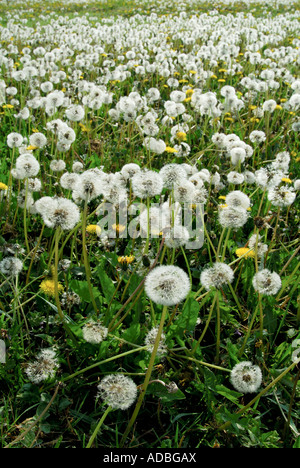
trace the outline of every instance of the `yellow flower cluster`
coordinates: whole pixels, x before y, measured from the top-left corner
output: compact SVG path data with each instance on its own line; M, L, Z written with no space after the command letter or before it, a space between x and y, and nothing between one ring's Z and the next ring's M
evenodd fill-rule
M100 226L92 224L91 224L86 227L86 232L90 234L97 234L99 236L101 234L101 230Z
M132 255L128 256L119 256L118 258L118 262L121 264L127 264L127 265L132 263L134 261L135 257Z
M241 248L237 249L235 253L239 257L243 256L243 258L254 258L255 256L255 252L252 250L248 248L244 247L245 248Z
M39 287L40 287L41 291L48 296L54 297L55 295L55 281L52 279L46 279L42 281ZM63 287L59 282L58 285L58 292L59 294L62 293L64 288Z

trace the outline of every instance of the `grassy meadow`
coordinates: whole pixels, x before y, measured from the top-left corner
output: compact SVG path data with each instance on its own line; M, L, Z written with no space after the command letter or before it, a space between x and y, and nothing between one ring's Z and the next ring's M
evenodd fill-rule
M145 448L149 449L244 448L300 448L299 418L300 332L299 260L300 120L300 9L296 1L225 1L185 0L180 2L152 0L60 1L0 1L0 439L2 448Z

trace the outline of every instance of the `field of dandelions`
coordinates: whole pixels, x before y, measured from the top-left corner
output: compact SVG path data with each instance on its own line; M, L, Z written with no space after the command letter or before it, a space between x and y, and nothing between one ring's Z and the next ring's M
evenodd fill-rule
M290 0L261 2L186 0L179 2L133 0L24 2L20 0L0 3L0 322L0 431L2 448L179 448L218 447L299 448L299 357L300 353L299 242L300 14L296 3ZM181 216L187 211L191 214L188 227ZM195 239L191 239L191 226L198 226ZM130 236L127 225L136 227Z

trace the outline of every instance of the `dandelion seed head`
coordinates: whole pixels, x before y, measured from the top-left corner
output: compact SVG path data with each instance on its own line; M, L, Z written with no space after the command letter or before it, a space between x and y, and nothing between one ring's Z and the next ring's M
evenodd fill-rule
M209 290L214 287L220 289L222 286L232 282L234 278L234 273L230 266L222 262L216 262L210 267L205 268L201 273L200 278L200 282L203 287L207 290Z
M111 406L112 409L117 409L126 410L133 404L136 399L137 395L137 387L133 380L129 377L125 376L121 374L111 374L104 377L100 382L97 387L98 391L97 396L101 398L107 405Z
M242 361L234 366L231 372L230 376L230 380L233 386L238 392L246 394L247 393L254 393L258 390L261 385L262 381L262 373L259 367L253 364L249 361Z
M279 275L275 272L271 272L270 270L265 268L254 275L252 282L254 289L259 293L263 295L274 295L280 290L281 286L281 279Z
M158 327L153 327L147 334L144 342L147 347L148 352L152 353L157 336L158 332ZM157 350L157 355L161 356L167 353L167 347L165 343L166 337L164 333L162 331L160 338Z
M106 339L108 332L108 328L104 327L100 322L93 321L89 321L89 322L85 324L82 330L84 340L90 343L94 344L98 344L102 342L102 341Z
M45 349L40 352L37 357L36 360L28 364L25 370L26 375L31 382L38 384L47 380L55 377L56 372L59 367L59 362L54 351L50 348L51 349Z
M154 303L169 306L175 305L185 299L189 292L190 286L189 278L185 271L178 267L170 265L166 266L162 265L154 268L146 277L145 286L145 290L147 295Z
M3 275L8 276L15 276L19 274L22 271L23 267L23 262L19 259L15 257L5 257L0 263L0 271Z

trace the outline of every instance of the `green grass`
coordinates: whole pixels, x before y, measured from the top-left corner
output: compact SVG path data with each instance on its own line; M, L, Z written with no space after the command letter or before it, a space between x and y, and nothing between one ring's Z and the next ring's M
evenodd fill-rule
M117 448L122 447L173 448L220 447L299 448L299 365L290 360L299 340L299 210L298 199L289 207L277 210L258 186L244 184L239 188L250 197L252 204L249 219L241 230L223 232L218 220L218 207L227 193L236 187L226 184L219 192L208 185L209 197L205 207L206 241L200 250L163 249L160 237L151 240L150 255L143 256L144 244L139 240L117 238L113 246L101 246L96 236L86 234L84 216L71 232L63 232L56 247L54 229L44 226L40 214L28 213L26 218L17 198L24 184L9 175L17 154L5 144L7 135L15 130L28 138L35 129L47 135L48 143L44 149L32 151L41 164L42 193L34 193L35 200L43 196L62 196L72 199L72 194L61 188L58 175L49 170L51 158L63 158L69 171L74 161L84 162L84 169L103 166L105 172L119 172L124 164L131 163L157 171L166 163L186 163L220 173L224 182L232 167L229 160L210 141L215 132L234 133L248 143L252 130L267 131L268 138L247 162L247 168L252 171L264 166L280 152L289 151L291 158L288 175L292 182L299 178L299 136L291 128L296 116L282 108L275 109L267 126L265 118L255 118L251 106L261 107L266 99L274 99L280 105L291 97L291 85L279 77L279 89L259 94L238 113L223 114L212 121L196 112L187 100L185 110L195 119L186 138L192 152L185 158L178 158L172 153L150 154L143 145L143 137L136 123L122 121L116 126L107 113L122 96L127 96L135 86L143 97L152 86L160 87L161 100L155 107L159 114L160 138L172 147L170 128L162 125L163 103L169 99L171 89L159 74L147 74L141 78L133 70L131 76L122 81L110 80L106 87L114 94L113 103L87 113L81 125L75 124L76 140L68 153L58 153L54 137L46 129L46 123L56 118L64 119L63 108L51 117L42 109L32 110L35 120L18 121L13 117L19 106L1 108L0 143L0 182L12 188L12 196L0 198L0 261L8 255L13 244L25 250L16 253L24 263L20 275L8 279L0 273L0 329L7 351L5 364L0 364L0 438L2 447L29 448L85 448L107 407L96 398L98 381L108 374L120 372L131 377L137 385L143 386L151 355L144 349L144 340L149 328L160 323L163 307L150 302L143 288L143 281L149 270L149 263L156 258L157 264L175 264L191 274L192 288L186 301L168 310L164 327L168 352L164 358L156 357L150 381L136 419L132 421L135 405L124 411L117 410L109 413L93 443L95 447ZM28 19L27 27L35 28L37 16L54 11L54 18L61 16L71 19L85 14L92 26L108 17L128 19L138 13L142 16L154 10L162 21L177 15L176 4L171 12L164 4L110 1L102 3L70 4L48 2L19 5L0 3L1 24L6 27L9 12ZM251 235L258 231L269 248L263 266L280 274L283 286L276 295L259 297L253 289L252 280L258 266L258 259L237 259L236 250L246 245ZM202 66L215 74L204 82L202 92L213 91L222 103L221 87L229 83L242 97L245 92L240 79L253 73L258 77L263 67L251 64L245 55L247 51L246 38L241 38L239 62L243 72L225 75L226 61L213 66L204 60ZM264 380L256 394L241 394L234 389L230 381L230 371L240 360L253 362L261 368ZM205 291L199 282L202 270L215 261L217 250L224 253L224 261L235 269L234 282L218 291ZM55 349L59 357L60 367L54 378L34 385L24 371L40 350L49 347ZM59 271L58 281L79 296L80 304L62 306L55 297L44 294L39 287L44 278L55 278L55 262L62 259L71 261L70 269ZM103 324L109 327L108 337L99 346L84 341L82 329L89 319L95 317L95 309ZM270 10L272 18L290 13L293 6L283 4L273 7L261 4L251 6L250 13L260 19ZM164 29L165 42L178 54L191 52L193 46ZM18 36L1 43L5 50L11 42L18 49L10 55L17 69L22 68L22 49L29 44ZM21 107L25 105L29 90L27 84L13 80L2 65L2 75L7 85L16 87ZM215 7L221 15L244 13L245 4L237 1L232 7L218 2ZM266 43L262 48L296 47L297 32L290 33L275 45ZM102 200L98 198L87 205L87 225L99 222L96 210ZM105 54L100 56L97 66L101 67L108 56L116 58L121 54L112 43L103 43ZM211 13L210 1L186 7L187 15ZM176 76L191 87L197 87L183 65L176 64ZM78 90L67 86L65 93L74 102L81 102ZM97 70L84 70L83 79L92 82L98 78ZM132 254L136 260L130 265L120 264L119 256ZM178 391L171 394L159 381L176 383ZM297 77L297 63L291 62L285 66L293 76ZM136 269L138 258L142 258L143 274L138 274ZM49 20L44 17L39 23L43 34ZM70 66L57 65L68 74ZM148 49L150 60L155 57L155 51ZM61 90L64 83L57 83L53 88ZM59 305L66 320L63 327ZM66 85L72 85L72 79L66 78ZM48 71L41 81L50 79ZM38 45L50 44L47 38ZM88 256L83 255L85 242ZM250 323L256 309L256 319ZM164 190L165 200L170 193ZM83 51L75 49L75 56Z

